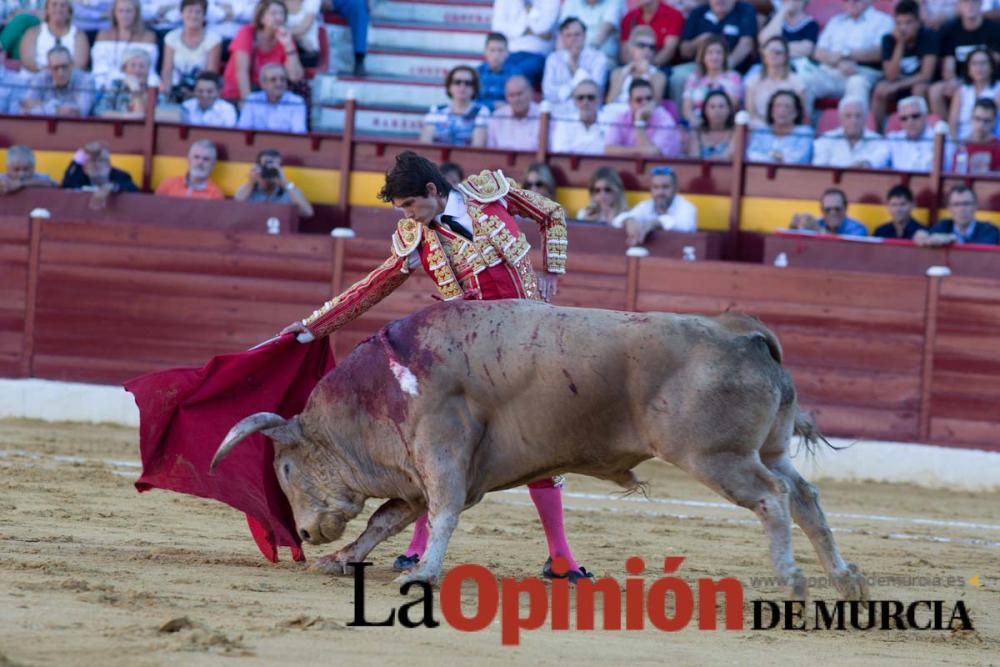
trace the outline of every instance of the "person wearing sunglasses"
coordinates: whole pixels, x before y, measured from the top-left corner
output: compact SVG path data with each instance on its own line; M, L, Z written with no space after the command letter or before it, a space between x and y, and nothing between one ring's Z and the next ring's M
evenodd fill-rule
M583 22L573 16L564 20L559 26L559 36L561 47L546 58L545 70L542 83L542 91L545 98L553 104L561 104L570 100L575 85L581 81L588 79L603 85L607 78L608 61L605 55L600 51L586 45L586 29Z
M625 211L627 206L623 181L617 171L613 167L603 166L595 170L591 177L589 187L590 199L587 205L578 212L576 218L580 220L609 224L619 215Z
M681 155L680 132L671 116L661 107L656 105L653 89L649 82L639 79L632 82L629 89L629 108L612 119L605 153L612 155L655 157L664 157Z
M479 92L478 77L476 72L471 66L461 65L450 70L445 80L446 93L450 101L445 104L433 106L425 118L420 138L420 142L451 145L481 147L485 146L487 137L487 122L490 114L485 104L474 101Z
M916 0L900 0L894 7L894 30L882 38L881 48L883 80L878 82L873 91L871 105L877 128L882 127L890 102L910 95L926 97L937 68L939 46L937 33L921 24L920 15L920 6Z
M929 172L933 164L933 131L928 122L928 108L925 98L913 94L899 101L897 115L903 129L887 133L887 141L890 152L890 168L901 171Z
M589 154L594 155L604 154L606 145L608 124L599 121L601 105L599 88L594 81L584 80L577 84L573 91L572 97L575 111L562 111L554 115L551 125L550 150L554 153Z
M628 246L641 245L652 231L659 228L668 231L692 233L697 231L697 210L693 204L678 193L678 182L676 173L670 166L661 166L651 169L650 188L651 199L641 202L633 208L618 215L610 222L613 227L625 229Z
M620 55L621 61L627 61L631 55L626 45L631 38L633 30L640 26L648 26L654 33L654 48L649 55L653 65L659 68L667 68L676 55L685 19L679 10L660 0L639 0L636 6L624 15L621 22L621 30L623 45Z
M868 236L867 228L860 222L847 216L848 198L842 190L835 188L830 188L823 193L820 199L821 216L817 218L810 213L797 213L793 215L789 228L845 236Z
M556 184L555 177L551 169L547 164L538 162L529 165L524 182L524 189L542 196L549 200L555 201L556 191Z
M634 80L648 81L653 89L656 105L662 101L667 83L666 75L652 63L656 47L655 34L651 27L640 25L632 30L625 46L629 57L625 59L625 64L613 70L608 88L607 104L615 103L626 104L628 100L628 90Z

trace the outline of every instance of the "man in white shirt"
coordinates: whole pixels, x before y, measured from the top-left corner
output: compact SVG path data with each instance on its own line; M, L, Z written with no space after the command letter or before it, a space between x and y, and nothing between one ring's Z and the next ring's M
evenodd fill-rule
M605 153L607 123L599 121L600 111L600 92L596 83L588 79L577 84L573 91L572 97L575 107L573 111L565 110L553 115L550 148L552 153L566 153L599 155Z
M542 89L545 98L555 105L569 101L574 88L580 82L588 79L599 84L603 98L603 86L607 78L607 58L603 53L586 45L586 28L580 20L571 16L560 24L559 32L562 48L550 54L546 60Z
M908 96L900 101L897 106L897 115L904 129L888 133L887 138L889 144L891 168L902 171L930 172L932 167L934 150L933 131L927 122L928 114L928 107L925 99L920 96Z
M306 106L302 97L287 91L288 77L283 64L270 63L261 67L259 79L262 89L247 96L237 126L238 128L280 132L306 133Z
M532 90L528 79L522 75L515 75L508 80L505 89L506 104L495 111L489 116L487 147L509 150L535 151L538 145L539 131L539 107L532 99Z
M822 134L814 143L813 166L853 167L879 169L887 167L890 159L889 150L883 136L865 127L868 111L866 100L859 97L844 97L838 105L841 127Z
M533 86L539 86L544 72L545 58L554 48L554 35L559 13L559 0L494 0L491 30L506 35L510 52L509 62L514 69L527 77Z
M873 85L882 78L881 63L881 42L883 36L893 31L895 23L891 16L872 7L872 0L849 0L845 3L847 12L833 16L820 34L813 57L821 64L800 75L813 98L836 96L856 96L868 101Z
M641 245L654 229L661 228L668 231L685 232L691 233L697 231L697 210L693 204L677 193L677 177L672 168L665 166L653 168L651 175L651 191L652 199L641 202L632 209L617 215L611 223L613 227L625 229L628 246Z
M581 20L587 28L587 45L603 52L611 63L616 63L619 55L619 28L625 9L625 2L621 0L564 0L558 21L562 22L569 17L575 17Z
M182 103L182 119L184 123L194 125L230 128L236 126L238 114L235 107L227 101L220 99L221 81L218 75L213 72L203 71L198 74L194 89L194 97Z

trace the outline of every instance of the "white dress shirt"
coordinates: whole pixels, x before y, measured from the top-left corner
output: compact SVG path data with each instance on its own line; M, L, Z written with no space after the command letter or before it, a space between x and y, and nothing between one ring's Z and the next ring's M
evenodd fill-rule
M844 13L835 15L829 21L819 36L816 47L840 54L844 49L861 50L880 47L883 36L893 31L894 27L894 18L869 6L856 20Z
M814 152L812 164L816 166L841 167L849 167L860 161L868 161L873 169L884 168L888 166L890 158L889 149L883 136L871 130L865 129L863 138L852 145L845 136L843 128L838 128L822 134L814 143Z
M487 147L509 150L534 151L538 148L539 128L539 105L532 102L526 116L522 118L515 118L509 105L502 106L491 114L488 123L488 130Z
M607 57L600 51L586 46L580 54L575 72L570 71L568 50L561 49L547 56L542 84L543 96L554 104L569 101L576 86L582 81L593 80L599 87L599 99L603 99L605 84L608 72Z
M904 171L911 171L930 172L933 164L934 144L934 134L929 125L918 139L908 139L904 130L887 133L887 137L890 154L890 166L894 169Z
M597 155L604 154L607 141L606 137L608 125L602 121L599 113L597 120L588 127L579 120L579 112L574 109L559 116L553 115L551 123L552 129L550 135L550 151L554 153L586 154Z
M611 221L611 227L622 228L626 219L632 218L645 223L654 223L666 231L687 232L697 232L697 209L693 204L677 193L668 208L666 213L660 214L656 212L654 200L650 199L641 202L633 208L618 215Z
M230 128L235 126L238 118L236 108L230 103L221 99L216 100L206 111L201 109L196 98L191 98L181 104L183 122L193 125Z
M546 55L552 51L554 46L554 38L542 39L539 35L547 33L554 34L559 13L559 0L535 0L528 2L524 0L494 0L491 31L503 33L507 37L510 53L523 51Z

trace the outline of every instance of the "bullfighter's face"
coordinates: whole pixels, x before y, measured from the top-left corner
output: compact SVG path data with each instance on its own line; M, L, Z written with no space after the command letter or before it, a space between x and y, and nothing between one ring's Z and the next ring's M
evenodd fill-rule
M324 450L305 443L277 446L274 467L279 483L292 509L299 537L305 542L316 545L331 542L341 537L348 522L360 513L364 501L347 493L336 474L336 468L329 459L318 460Z
M445 198L438 193L435 183L426 183L426 195L422 196L398 197L393 199L393 205L402 211L406 217L428 225L437 216L443 212L445 207Z

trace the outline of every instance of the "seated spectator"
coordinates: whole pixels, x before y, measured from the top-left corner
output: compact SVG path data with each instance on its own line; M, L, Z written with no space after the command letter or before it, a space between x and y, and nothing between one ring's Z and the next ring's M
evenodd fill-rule
M997 80L997 68L989 50L983 47L977 47L968 54L963 84L952 98L949 116L949 124L956 138L965 139L971 131L971 123L972 111L976 100L982 98L991 99L1000 105L1000 84Z
M762 47L763 66L758 72L748 74L746 78L746 108L755 124L762 124L767 115L768 105L774 93L780 90L789 91L801 98L802 109L810 109L811 105L807 103L807 92L800 78L791 70L789 56L789 46L782 37L771 37ZM791 0L796 3L802 0Z
M786 164L810 164L814 134L811 127L805 123L804 112L801 98L789 91L778 91L771 96L766 116L767 127L751 129L747 151L747 159L751 161Z
M551 169L547 164L540 162L529 164L524 181L524 189L541 195L553 201L556 201L556 189L557 187L555 177Z
M354 60L353 75L362 76L366 75L365 64L365 59L367 52L367 43L369 24L369 12L367 0L323 0L323 7L345 18L350 29L354 54Z
M724 90L733 104L740 106L742 99L742 81L740 75L734 71L725 69L728 55L725 38L715 35L710 35L701 41L697 51L696 68L688 77L684 87L682 103L682 115L692 127L696 125L700 118L700 109L708 93L714 90Z
M155 194L165 196L198 199L213 199L220 200L225 198L224 192L210 178L217 159L217 150L214 143L205 139L193 141L188 154L188 168L185 175L171 177L163 180L157 188Z
M234 196L237 201L280 203L290 203L297 207L300 216L306 218L313 216L313 208L298 187L287 179L282 168L282 158L279 151L272 149L264 149L258 155L254 165L250 171L248 181L238 189Z
M896 185L889 190L886 197L887 205L892 219L875 229L873 236L881 238L900 239L911 240L918 231L926 231L926 227L912 217L912 211L914 207L914 197L912 191L906 185Z
M646 81L638 79L632 82L629 89L629 108L612 120L607 142L606 153L610 155L641 156L645 157L676 156L680 154L680 134L672 117L661 107L656 105L652 86Z
M449 184L453 187L457 186L465 177L464 171L461 166L454 162L447 162L440 165L440 169L441 173Z
M599 121L600 109L600 95L598 87L594 81L585 80L577 84L573 91L572 97L575 108L574 112L562 111L552 117L550 148L552 153L567 153L600 155L604 153L606 144L607 125Z
M848 199L845 193L841 189L831 188L822 193L820 204L822 214L819 218L807 213L797 213L792 217L790 228L844 236L867 236L867 228L860 222L847 216Z
M26 188L43 188L58 187L57 183L48 176L35 171L35 157L31 148L23 145L14 145L7 148L6 159L6 173L0 175L0 195L12 194Z
M100 30L91 51L92 71L96 85L100 88L108 87L121 71L124 53L132 48L140 48L146 51L150 58L150 69L148 77L148 86L159 87L159 78L157 74L158 52L155 33L145 28L142 22L141 8L138 0L114 0L111 13L111 28Z
M771 40L777 37L783 38L787 46L787 54L790 60L810 58L814 51L819 33L819 27L815 20L804 11L808 0L781 0L780 5L777 10L772 13L770 19L759 32L757 38L758 43L766 46Z
M934 144L933 130L928 123L928 108L925 98L913 95L903 99L898 103L897 114L904 129L888 133L887 142L890 153L890 168L902 171L915 171L930 172L933 166Z
M582 21L585 26L588 37L587 44L592 48L602 51L607 58L609 64L618 62L619 56L619 26L624 10L624 2L620 0L564 0L559 18L560 23L570 17L575 17Z
M609 224L627 208L624 185L617 171L611 167L603 166L595 170L591 177L589 185L590 200L586 206L577 212L576 219Z
M445 80L445 91L450 101L446 104L434 106L424 118L420 141L424 143L480 147L486 146L487 126L490 113L484 104L474 101L479 92L479 82L475 69L466 65L459 65L449 71Z
M627 104L630 84L636 80L648 81L653 88L655 102L658 106L663 99L667 84L667 78L661 70L652 63L652 55L655 50L655 35L651 27L645 26L637 26L631 32L625 47L630 55L624 65L613 70L608 88L607 103Z
M237 125L237 110L232 104L220 98L221 86L221 77L213 72L203 71L196 78L193 97L182 103L182 122L193 125L228 128Z
M735 132L735 110L729 97L724 90L714 90L709 92L698 112L697 123L689 136L687 156L695 158L717 160L730 160L732 155L732 143Z
M683 63L672 68L670 76L670 98L681 101L686 81L695 68L693 61L702 43L712 35L722 36L727 42L728 57L722 70L734 70L745 74L755 58L754 42L758 29L756 12L750 4L741 0L710 0L691 11L684 24L679 51Z
M90 208L101 211L106 207L109 197L113 194L124 192L139 192L128 172L112 167L109 149L101 142L91 142L76 152L73 160L64 172L61 188L91 192Z
M842 167L883 168L887 166L890 158L889 149L881 135L865 127L867 116L867 106L864 99L849 96L841 99L837 107L842 127L824 133L815 142L812 164L816 166Z
M1000 141L994 133L997 120L998 103L986 98L981 98L976 101L972 112L970 133L963 147L967 158L967 172L973 174L984 174L1000 172ZM960 169L959 161L960 149L956 154L954 163L951 170L964 173L966 169Z
M97 103L94 109L94 116L109 118L124 118L137 119L145 117L147 108L147 82L151 64L148 52L137 48L129 48L122 57L122 71L109 85L99 90Z
M938 38L935 32L921 25L919 14L919 6L916 0L899 0L894 9L894 28L892 32L883 36L881 48L883 80L879 81L874 88L871 105L877 127L882 128L888 107L892 102L909 95L926 97L937 68Z
M661 228L668 231L689 232L697 232L697 210L693 204L678 194L677 174L668 166L652 168L650 184L652 198L641 202L633 208L618 215L610 222L613 227L625 229L627 242L630 246L641 245L655 228Z
M93 44L97 34L101 30L107 30L111 25L111 20L113 0L74 0L73 22L75 26L86 33L89 43Z
M807 88L815 99L826 97L859 97L867 103L872 88L882 76L881 65L881 48L883 36L891 32L894 27L893 19L889 15L872 8L872 0L852 0L845 3L846 12L832 17L821 32L813 57L821 64L800 75Z
M229 46L229 59L225 69L222 96L228 100L245 100L257 86L262 86L260 76L263 66L270 64L282 65L289 81L296 82L302 80L304 73L292 35L286 26L287 10L282 0L261 0L255 11L252 24L244 26L238 31Z
M586 45L586 29L581 20L571 16L560 24L559 33L562 47L549 55L546 59L542 88L544 97L555 105L569 101L575 85L584 80L592 80L602 87L607 79L608 65L606 56L601 52Z
M299 53L299 59L303 67L315 67L319 64L320 56L319 32L321 28L322 18L320 14L321 0L285 0L288 15L286 26L291 33Z
M57 46L51 49L47 56L47 69L34 75L30 80L29 87L25 95L20 101L21 110L26 114L76 117L85 117L90 115L94 105L96 94L94 83L89 74L75 69L70 52L65 47Z
M560 0L535 0L529 3L522 0L494 0L491 31L504 34L511 52L509 58L510 64L514 71L525 76L533 87L539 87L543 76L546 56L553 51L556 25L558 20Z
M278 132L303 133L307 132L306 121L307 109L303 98L288 91L288 76L283 66L276 63L268 63L261 68L259 75L262 89L247 96L237 124L238 128Z
M198 74L203 71L216 73L220 71L221 63L221 38L215 33L207 30L205 26L205 16L207 12L207 0L182 0L180 13L183 25L167 33L164 39L163 58L161 73L161 90L165 93L169 93L170 100L181 104L192 96Z
M950 219L941 220L927 231L918 231L913 238L914 244L928 246L939 246L965 243L995 245L1000 244L1000 230L991 223L975 219L977 206L977 198L975 192L966 185L956 185L949 191L947 199Z
M634 8L627 12L621 20L621 37L623 46L619 55L621 61L628 62L631 56L630 50L624 46L638 26L648 26L652 31L655 43L653 49L646 54L653 66L667 69L676 56L684 23L684 19L681 13L661 0L639 0Z
M477 101L485 105L491 111L505 102L505 87L509 78L517 73L509 62L509 55L507 39L502 33L491 32L487 35L483 62L476 67L480 86Z
M85 33L73 24L73 4L68 0L46 0L44 7L44 19L42 23L26 30L19 44L19 55L22 69L32 72L39 72L46 67L48 52L57 45L65 47L70 54L76 68L85 71L90 61L90 47Z
M980 0L956 0L957 16L943 24L939 38L940 80L931 85L928 94L931 112L942 118L947 118L951 99L961 86L966 75L966 62L973 49L979 46L1000 44L1000 23L984 18Z
M537 149L539 130L539 107L532 99L532 91L530 83L525 76L515 75L508 80L505 89L506 105L499 108L491 114L488 125L487 140L487 147L509 150L533 151Z

